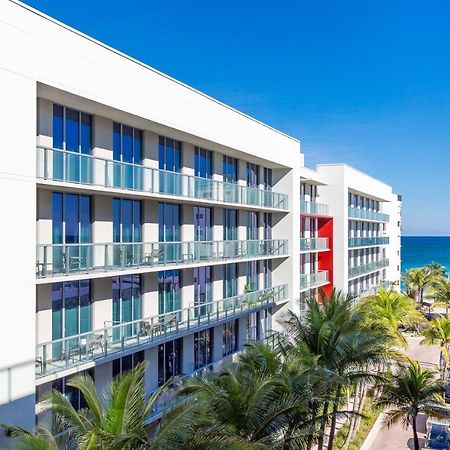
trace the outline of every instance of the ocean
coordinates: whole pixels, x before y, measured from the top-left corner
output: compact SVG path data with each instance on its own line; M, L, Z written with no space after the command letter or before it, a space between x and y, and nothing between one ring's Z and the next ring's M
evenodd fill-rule
M403 236L401 240L402 248L401 247L402 269L402 273L413 267L421 267L433 261L438 262L445 266L450 272L450 236Z

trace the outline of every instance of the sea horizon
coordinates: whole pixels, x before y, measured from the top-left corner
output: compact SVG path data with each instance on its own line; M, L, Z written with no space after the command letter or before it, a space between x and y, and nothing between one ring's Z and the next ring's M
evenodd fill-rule
M450 235L406 235L401 237L401 269L402 273L414 267L421 267L433 261L441 264L450 270Z

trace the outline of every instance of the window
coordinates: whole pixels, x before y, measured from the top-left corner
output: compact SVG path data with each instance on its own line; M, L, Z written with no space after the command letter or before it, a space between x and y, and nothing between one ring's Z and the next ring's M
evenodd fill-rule
M247 240L258 240L259 238L258 234L259 230L259 216L258 212L254 211L247 211Z
M259 283L257 266L258 261L250 261L248 262L247 263L247 278L246 282L249 290L252 292L257 291L259 288Z
M223 298L228 298L233 297L237 295L237 263L227 264L223 265L224 274L223 281Z
M139 323L130 323L128 322L141 320L141 294L142 290L141 285L141 277L139 274L116 276L112 277L113 309L113 324L117 325L123 323L128 324L122 327L116 327L113 332L113 340L116 341L126 337L133 336L138 333Z
M62 393L69 401L76 411L87 406L86 402L81 392L76 388L69 386L66 382L70 381L71 377L63 377L52 382L52 388ZM93 368L88 370L84 372L94 379L94 372Z
M212 178L212 152L203 148L195 147L195 160L194 162L195 176L205 178Z
M259 187L259 166L255 164L251 163L247 163L247 186L252 187Z
M224 214L223 235L223 239L226 240L233 240L231 241L237 240L237 217L238 211L234 209L224 209Z
M138 200L132 200L113 198L113 242L126 244L129 243L129 245L115 245L113 248L113 256L114 264L120 267L139 264L142 259L141 246L135 244L141 242L141 215L142 203Z
M264 189L270 191L272 190L272 169L266 168L264 168Z
M223 325L223 347L222 345L223 352L223 356L229 355L237 351L238 343L238 336L237 338L238 330L238 320L228 322Z
M64 150L74 153L64 156L62 153L54 152L53 161L53 175L55 179L83 182L91 182L92 176L91 163L90 159L80 155L90 155L92 148L92 116L54 103L53 108L53 148Z
M180 270L170 270L158 272L158 292L159 314L163 314L181 309L181 289Z
M159 225L159 242L180 242L180 205L168 203L159 203L158 221Z
M249 314L246 318L246 339L249 341L256 341L260 339L259 321L260 321L259 315L260 313L258 312L257 312Z
M209 328L196 333L194 333L194 369L196 370L207 365L212 363L212 351L213 333L213 329Z
M223 179L225 182L232 183L237 183L238 177L238 170L237 159L229 156L224 155L223 158Z
M272 238L272 213L264 213L263 216L264 236L264 240L271 240Z
M82 195L54 192L52 195L52 244L82 244L91 242L91 218L90 197ZM79 245L71 245L69 246L59 246L53 247L53 259L52 263L54 272L64 271L69 272L74 270L78 271L84 268L90 267L91 259L90 247Z
M164 172L159 172L159 184L160 192L175 195L181 195L182 189L181 177L177 174L181 172L181 163L182 143L173 139L161 136L159 138L159 169Z
M194 206L194 237L195 241L212 241L212 228L213 224L212 217L212 208L206 207Z
M78 281L69 281L61 283L52 283L52 340L74 336L91 331L91 289L90 280L82 280ZM72 342L69 340L67 345L71 346ZM73 340L73 345L77 345L77 341Z
M142 203L138 200L133 200L114 198L113 201L113 242L141 242L141 217Z
M264 282L264 288L267 289L272 287L272 260L266 260L262 261L263 268Z
M114 164L113 177L114 175L114 186L131 189L142 189L143 183L143 172L139 167L135 167L130 164L138 165L142 165L142 131L138 129L115 122L113 125L113 160L128 163L123 165L119 164Z
M181 365L182 357L182 350L183 348L182 343L183 339L180 338L175 340L167 342L158 346L158 385L161 386L172 377L177 375L181 375L182 371Z
M194 268L194 306L203 305L212 302L212 266L207 266L205 267L198 267ZM207 306L202 306L195 309L195 317L202 316L207 314L208 310Z
M124 357L113 360L113 378L117 376L125 373L135 368L136 366L144 361L144 351L140 351L135 353L128 355Z

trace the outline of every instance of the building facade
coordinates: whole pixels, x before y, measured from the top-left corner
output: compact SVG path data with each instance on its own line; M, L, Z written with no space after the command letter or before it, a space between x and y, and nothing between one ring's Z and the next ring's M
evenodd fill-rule
M376 261L399 261L399 230L387 221L362 221L364 225L354 225L347 212L348 206L365 208L365 201L339 196L340 190L359 194L358 184L341 185L322 165L315 172L305 168L299 141L229 107L14 0L0 2L0 39L13 44L3 48L0 63L1 120L5 151L0 162L0 183L4 218L0 223L0 239L5 256L0 263L4 298L0 318L0 421L31 427L40 419L39 397L52 388L62 391L78 409L84 400L65 383L71 375L84 371L91 374L100 393L114 377L145 360L148 364L145 376L146 390L149 395L172 376L182 377L212 369L232 359L248 341L262 340L277 327L286 309L298 310L299 299L317 295L319 286L329 292L333 285L353 290L355 277L340 272L375 261L370 253L348 259L350 238L376 239ZM375 187L367 196L389 204L389 214L399 220L400 205ZM386 279L399 280L399 271L383 265L382 272L370 279L370 287ZM387 244L377 240L386 232L397 236ZM167 405L163 404L154 413L155 419ZM367 211L380 212L371 203Z

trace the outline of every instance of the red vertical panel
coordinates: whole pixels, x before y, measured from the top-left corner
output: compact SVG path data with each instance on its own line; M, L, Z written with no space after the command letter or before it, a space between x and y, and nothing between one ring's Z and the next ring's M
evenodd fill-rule
M329 278L329 283L322 288L327 296L330 294L333 288L333 218L319 218L318 223L318 237L328 238L329 246L329 251L319 253L318 266L318 270L328 270Z

